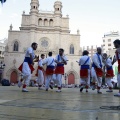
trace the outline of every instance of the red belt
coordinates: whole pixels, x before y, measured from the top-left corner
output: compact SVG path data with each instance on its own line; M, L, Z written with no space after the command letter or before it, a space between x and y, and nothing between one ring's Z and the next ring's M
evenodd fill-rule
M88 76L88 69L81 69L80 72L80 78L87 78Z
M55 70L55 74L64 74L64 66L57 66Z

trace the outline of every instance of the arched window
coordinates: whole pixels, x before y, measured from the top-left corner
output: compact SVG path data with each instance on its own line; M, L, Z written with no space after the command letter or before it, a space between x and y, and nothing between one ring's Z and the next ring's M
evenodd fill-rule
M74 54L74 46L72 45L70 45L70 54Z
M38 21L38 25L41 26L42 26L42 21L41 17Z
M48 20L46 19L44 19L44 26L48 26Z
M18 51L19 47L19 45L17 41L14 42L13 51Z
M53 26L53 21L54 20L50 19L49 24L51 26Z

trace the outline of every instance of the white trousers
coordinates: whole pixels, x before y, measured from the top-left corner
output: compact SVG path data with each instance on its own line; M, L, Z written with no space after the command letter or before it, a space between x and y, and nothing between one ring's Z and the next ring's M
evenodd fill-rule
M24 83L25 85L29 86L30 81L31 77L31 69L29 67L28 63L26 62L23 63L22 71Z
M39 85L43 85L44 81L44 75L42 70L38 70L38 77L37 81Z
M62 74L56 74L56 79L58 84L58 88L59 86L61 89L62 85Z
M88 70L88 78L80 78L80 83L81 85L85 85L90 86L90 70Z
M113 84L112 83L111 78L106 78L106 84L107 84L109 88L113 88Z
M98 77L96 74L96 72L94 68L93 66L91 70L92 82L97 82L99 88L100 86L101 88L102 82L102 77Z
M118 88L120 88L120 76L119 72L117 76Z
M46 75L45 88L48 89L49 89L50 81L51 83L52 77L54 75Z
M53 74L52 78L52 82L55 84L58 84L57 77L56 79L56 74Z

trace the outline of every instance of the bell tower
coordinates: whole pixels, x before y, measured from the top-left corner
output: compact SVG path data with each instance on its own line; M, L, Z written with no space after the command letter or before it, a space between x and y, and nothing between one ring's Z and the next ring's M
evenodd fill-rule
M35 14L39 13L39 0L31 0L30 7L31 5L30 14L35 13L37 13Z
M54 14L57 16L62 16L62 6L63 8L62 3L61 1L56 1L54 4Z

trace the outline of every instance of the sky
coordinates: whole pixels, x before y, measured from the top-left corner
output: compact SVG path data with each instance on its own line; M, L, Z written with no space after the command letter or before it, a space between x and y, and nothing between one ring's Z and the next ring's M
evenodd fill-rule
M101 46L102 42L102 38L104 35L104 33L107 33L111 31L120 31L120 0L61 0L63 6L62 10L63 16L69 15L70 20L69 25L70 23L70 29L72 34L76 34L78 28L80 31L80 36L81 34L80 41L80 45L81 47L85 46L96 45ZM13 26L13 30L19 30L19 28L21 24L21 16L24 10L26 14L29 14L30 10L30 4L31 0L7 0L6 4L0 5L0 39L8 38L8 32L10 24L14 25ZM55 0L39 0L40 5L39 10L44 10L53 11L54 9L53 7Z

